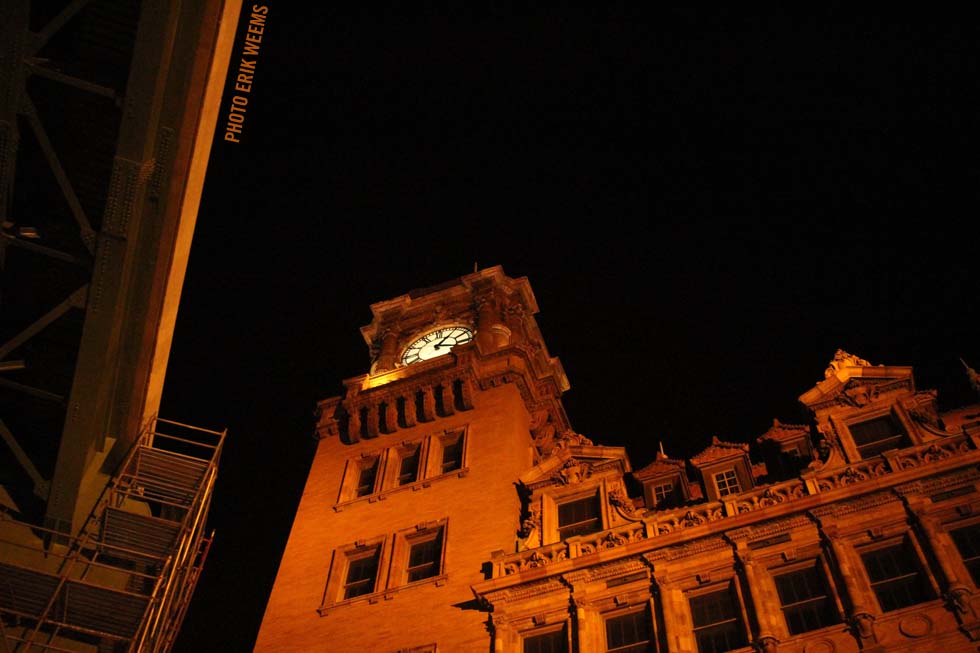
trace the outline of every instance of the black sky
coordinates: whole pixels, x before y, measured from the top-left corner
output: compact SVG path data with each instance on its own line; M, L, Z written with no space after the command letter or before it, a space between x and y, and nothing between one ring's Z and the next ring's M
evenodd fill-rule
M730 9L649 11L642 15L609 8L470 12L316 9L271 2L240 145L222 141L223 120L216 136L171 357L161 416L230 432L210 515L217 537L175 651L250 651L312 455L315 401L342 393L341 380L367 372L369 357L358 328L370 321L369 304L499 263L510 276L528 276L541 310L537 318L551 353L561 359L572 386L563 399L574 429L597 443L627 446L635 469L649 462L660 442L671 457L692 456L712 440L752 441L776 419L804 423L797 397L816 383L838 347L878 364L913 365L920 388L937 388L946 407L973 400L959 357L980 367L976 295L978 154L976 28L962 17L845 12L748 14ZM231 69L240 59L241 27Z

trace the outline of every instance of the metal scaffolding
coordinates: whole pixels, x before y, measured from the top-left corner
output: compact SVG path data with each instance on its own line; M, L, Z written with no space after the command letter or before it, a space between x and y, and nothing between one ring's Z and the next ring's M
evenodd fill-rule
M164 0L0 0L0 651L167 651L175 638L212 538L203 532L224 434L157 419L181 292L241 4L240 0L203 0L183 3Z
M0 641L3 651L32 651L169 652L178 632L214 535L204 532L225 433L155 418L138 438L77 535L64 542L63 534L0 513Z

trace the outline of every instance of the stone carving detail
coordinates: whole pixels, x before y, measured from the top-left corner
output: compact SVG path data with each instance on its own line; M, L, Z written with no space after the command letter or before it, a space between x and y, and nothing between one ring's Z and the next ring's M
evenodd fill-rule
M816 443L817 455L817 461L811 464L811 468L820 466L827 463L832 453L836 452L841 456L841 448L834 427L832 423L825 422L817 425L818 438Z
M538 535L540 531L541 521L541 508L537 503L529 507L521 523L521 527L517 535L523 540L525 545L529 547L539 543L539 539Z
M896 462L899 469L903 470L919 466L919 465L931 463L950 458L959 453L965 453L970 450L966 442L961 440L960 442L952 442L934 443L924 449L910 452L907 454L896 457Z
M609 501L611 505L618 509L623 516L631 518L637 517L637 511L632 501L628 496L624 489L620 487L616 487L609 491Z
M723 508L719 503L708 507L688 510L682 514L678 513L660 520L657 525L657 532L661 535L666 534L683 529L701 525L711 521L715 521L724 518Z
M642 556L654 565L658 561L670 561L692 556L720 549L730 549L730 543L721 536L708 536L684 543L676 546L666 547Z
M587 438L570 430L559 431L552 419L551 413L545 407L533 412L531 417L530 430L535 447L539 455L543 458L553 455L560 450L570 446L581 445L590 446L594 443Z
M938 396L938 391L934 390L919 390L911 397L909 397L902 401L902 405L906 408L911 418L917 422L944 431L945 427L936 410L936 400Z
M552 475L552 479L564 485L579 483L591 477L593 473L592 465L586 462L570 459L557 471Z
M644 526L635 524L628 527L609 531L599 534L581 542L579 548L582 555L595 552L601 550L613 548L633 542L645 539Z
M865 612L858 612L851 617L850 622L852 631L859 641L862 648L878 642L874 626L875 617L869 613Z
M762 492L749 497L745 500L740 501L736 504L737 512L742 513L777 505L786 501L804 497L806 493L804 484L799 482L795 482L790 484L774 487L767 488Z
M838 402L844 405L850 405L860 407L865 406L873 400L877 398L878 394L877 389L867 384L849 384L847 388L838 396Z
M980 394L980 375L961 358L960 360L966 370L969 381L972 388L976 393Z
M645 527L642 523L633 523L624 527L587 536L580 536L578 544L570 549L566 543L558 543L538 548L527 548L517 553L505 556L501 563L500 568L504 575L512 574L539 567L572 557L587 555L638 541L646 538ZM536 531L532 530L529 534L531 538L537 540ZM529 519L539 518L535 516Z
M488 594L486 597L492 605L498 605L506 603L523 601L533 597L538 597L550 593L568 591L566 586L559 577L540 581L521 584L520 586L514 587Z
M933 624L927 615L921 614L914 614L903 617L899 624L899 629L902 634L908 637L913 638L921 637L927 635L932 632Z
M519 557L519 559L504 563L503 568L505 575L516 573L523 571L540 567L563 560L567 559L567 554L564 544L559 547L550 549L546 548L533 550L529 555Z
M813 523L806 515L795 515L787 518L766 521L761 523L728 531L727 536L731 541L748 540L755 540L769 537L790 531L805 528Z
M609 563L592 565L587 568L563 574L564 578L574 584L580 582L592 582L609 578L620 577L634 572L647 570L648 566L644 564L643 559L638 557L626 558Z
M833 504L820 506L812 510L811 514L819 520L825 520L829 517L840 517L857 512L873 509L891 503L901 501L895 493L885 491L862 496L854 500L837 502Z
M962 628L973 642L980 640L980 596L974 595L972 590L962 584L956 584L950 588L944 597L948 606L954 613ZM916 632L913 625L912 630ZM903 634L908 634L903 630Z
M952 473L919 480L894 487L898 493L903 495L914 494L930 494L962 487L975 485L980 478L980 471L974 468L970 468ZM965 440L960 451L968 450Z
M804 646L803 653L834 653L836 650L836 646L832 640L822 638L808 642Z
M488 323L499 316L499 312L496 297L490 292L485 292L474 298L474 305L480 319L480 326L483 326L484 320Z
M955 610L959 614L963 615L971 613L969 600L971 593L969 589L962 585L956 585L949 590L945 597L949 606Z
M579 445L592 446L592 440L570 430L560 431L551 420L551 414L545 407L531 414L531 436L534 441L534 446L541 458L546 458L565 448Z
M850 354L841 349L838 349L825 371L825 379L833 376L841 369L845 367L860 366L871 366L871 363L861 358Z
M570 430L566 430L556 436L555 440L556 448L561 449L570 446L592 446L594 442L582 435L574 432Z
M755 646L759 653L778 653L778 648L779 640L771 636L766 636L759 639Z
M599 547L603 549L608 549L628 543L629 539L621 533L609 532L602 539L599 544Z
M871 461L864 464L850 466L843 470L830 475L823 476L817 479L818 488L823 491L846 486L866 481L889 473L883 461Z
M551 423L550 414L546 409L541 409L533 413L531 417L530 431L537 451L542 456L550 455L553 451L553 444L557 428Z

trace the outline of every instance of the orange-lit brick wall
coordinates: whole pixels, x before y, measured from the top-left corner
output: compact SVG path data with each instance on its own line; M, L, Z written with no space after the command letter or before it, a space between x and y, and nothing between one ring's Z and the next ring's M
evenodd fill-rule
M514 480L532 464L529 417L516 385L504 385L474 394L474 408L391 434L344 445L335 435L320 441L266 611L255 652L310 651L391 651L438 642L440 651L487 651L486 613L475 609L471 585L484 579L482 568L492 550L513 551L521 509ZM417 524L447 518L445 584L423 583L369 599L324 606L325 616L319 614L334 549L362 539L391 534ZM339 511L335 510L347 461L362 454L458 427L465 427L467 440L464 475L450 474L417 489L400 488L379 500L366 499L346 502Z

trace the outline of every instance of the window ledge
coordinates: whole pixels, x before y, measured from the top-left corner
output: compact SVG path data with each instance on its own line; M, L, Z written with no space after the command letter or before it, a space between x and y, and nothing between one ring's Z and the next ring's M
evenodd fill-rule
M400 592L427 585L444 586L448 581L448 574L442 574L436 576L394 587L389 588L376 592L320 606L317 610L318 614L323 617L336 610L360 603L376 604L392 599Z
M380 492L337 503L333 507L334 512L339 512L349 506L360 503L373 503L385 500L388 496L405 491L418 491L429 487L434 482L454 477L466 477L470 471L468 466L453 471L419 480L412 483L385 489Z

